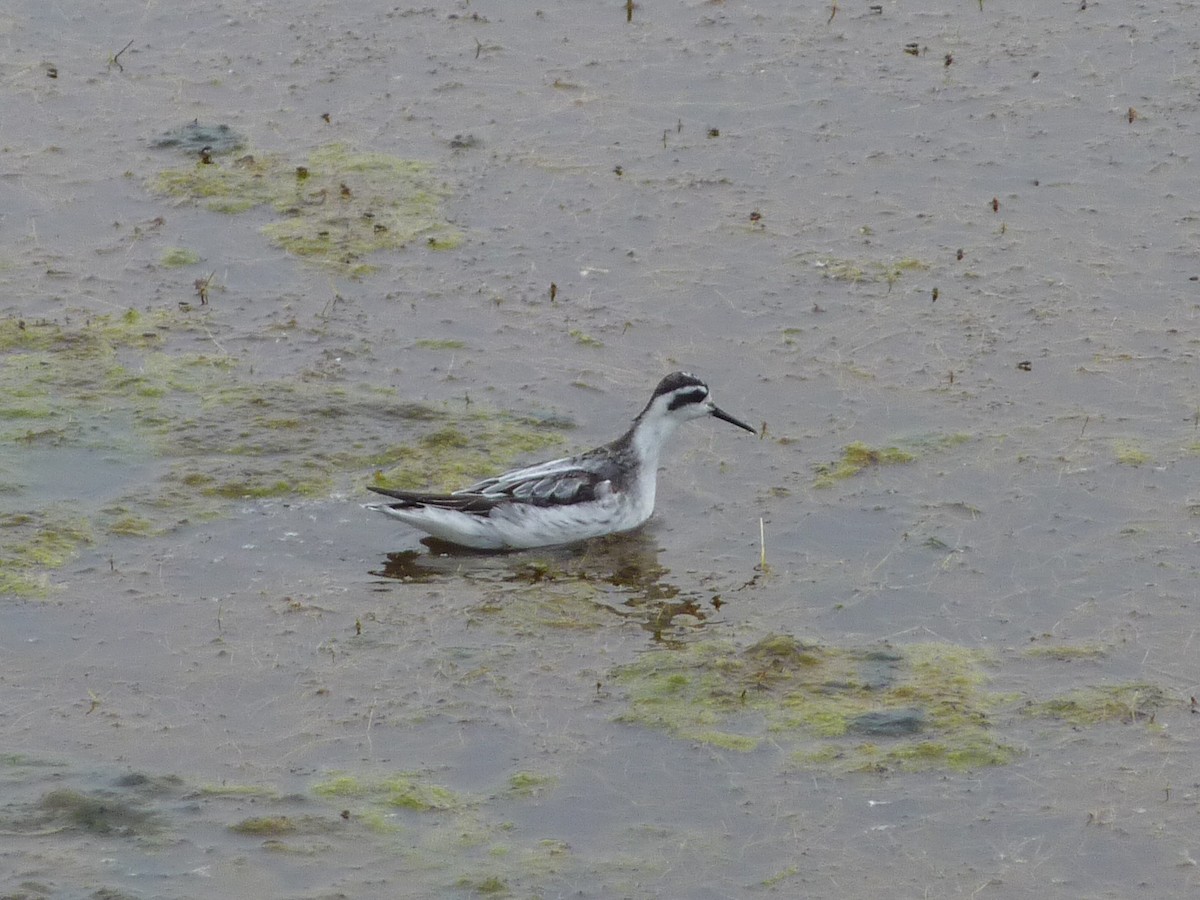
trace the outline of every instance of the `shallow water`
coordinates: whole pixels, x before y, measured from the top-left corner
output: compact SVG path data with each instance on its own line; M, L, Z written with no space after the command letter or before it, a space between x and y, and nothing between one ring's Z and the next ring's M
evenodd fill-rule
M1198 425L1194 39L1200 18L1189 4L959 3L931 7L712 3L611 6L563 2L410 8L386 4L101 5L101 11L17 1L1 14L0 278L4 566L44 591L14 590L0 601L4 895L112 896L740 896L744 894L990 896L1192 895L1196 889L1194 739ZM763 441L707 421L680 431L660 479L658 512L645 532L581 547L502 556L431 554L413 533L360 508L373 472L411 465L432 480L611 440L672 368L706 376L723 408L768 430ZM330 144L429 164L461 243L372 254L369 275L293 256L258 230L280 215L268 207L227 215L155 191L156 174L199 164L152 141L191 120L226 123L247 136L249 153L299 166ZM879 765L863 765L861 740L823 736L777 717L793 703L787 661L723 682L771 634L849 655L881 647L910 663L929 645L966 654L955 703L977 703L984 739L1018 751L1005 765L958 765L885 754L904 740L877 738ZM1110 716L1035 715L1036 704L1100 687L1133 689ZM646 671L695 657L699 695L692 723ZM835 467L855 442L881 455L856 474ZM165 266L172 247L197 253L197 265ZM342 201L297 187L300 207ZM663 703L657 727L638 697Z

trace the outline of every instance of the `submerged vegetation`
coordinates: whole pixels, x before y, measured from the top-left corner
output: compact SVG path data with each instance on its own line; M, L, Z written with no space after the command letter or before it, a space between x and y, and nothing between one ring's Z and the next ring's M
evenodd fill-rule
M274 210L278 218L261 229L270 240L288 252L319 265L358 277L374 270L367 257L375 251L400 249L414 243L435 250L453 249L461 243L461 233L446 221L440 207L444 194L428 164L384 154L356 152L337 143L313 151L305 161L274 154L247 155L236 158L211 158L161 172L153 181L154 190L179 201L197 203L214 212L233 215L264 205Z
M458 410L402 402L394 391L317 379L260 379L211 340L204 317L183 312L131 311L48 323L0 318L0 469L9 487L0 497L0 593L44 597L52 588L51 572L100 535L125 538L163 534L184 523L224 515L231 501L325 495L352 476L403 464L409 478L440 484L481 477L510 463L515 455L561 442L561 430L545 423L498 413L479 403ZM68 490L70 471L108 469L114 477L97 481L104 495L82 505ZM200 338L202 351L179 352L167 345L182 337ZM62 492L25 501L25 492L41 484Z
M698 642L678 651L649 654L618 670L615 677L629 691L630 708L623 721L660 728L675 736L732 750L751 751L767 741L789 748L793 765L845 771L903 771L932 768L966 769L1007 763L1021 752L992 731L991 711L1013 699L987 691L983 655L942 643L855 649L809 644L775 633L740 651L722 641Z
M808 260L826 277L833 280L858 283L869 282L879 282L894 285L905 273L929 270L930 266L928 262L914 258L904 258L896 260L883 261L867 259L851 259L828 256L817 256Z
M676 737L735 751L751 751L769 743L786 751L791 765L835 772L892 773L932 769L965 770L1008 764L1024 752L1016 734L1021 717L1054 719L1080 729L1106 723L1153 723L1155 711L1170 702L1158 686L1140 683L1087 688L1038 702L987 690L987 669L995 663L989 655L944 643L925 643L858 648L805 643L785 634L773 634L742 650L724 641L701 641L674 650L649 653L615 671L614 678L628 693L629 710L620 717L624 722L660 729Z

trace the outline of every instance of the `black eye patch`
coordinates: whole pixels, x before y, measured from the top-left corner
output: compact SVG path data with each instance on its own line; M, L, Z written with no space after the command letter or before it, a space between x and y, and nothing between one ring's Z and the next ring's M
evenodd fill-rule
M706 399L708 394L707 390L701 388L698 388L677 394L672 400L668 408L671 412L685 405L702 403Z

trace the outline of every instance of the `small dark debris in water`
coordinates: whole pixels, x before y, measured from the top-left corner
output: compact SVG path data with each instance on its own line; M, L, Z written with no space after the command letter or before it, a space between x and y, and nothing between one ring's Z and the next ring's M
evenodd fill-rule
M1135 108L1131 106L1128 109L1127 118L1128 116L1128 122L1132 124L1138 117L1138 113Z
M375 223L373 226L373 232L377 234L381 234L387 232L387 226L382 223Z
M1196 281L1200 281L1200 276L1194 275L1189 277L1189 281L1196 282Z
M556 282L551 282L549 294L550 294L550 301L555 302L557 295L558 290Z
M827 25L831 24L838 10L836 0L831 5L831 10L830 15L827 21Z
M993 197L991 203L992 209L994 213L998 212L1000 205L999 201L997 197Z
M202 124L195 120L193 122L168 132L152 142L151 146L155 148L178 149L187 154L195 154L200 152L202 148L208 147L211 154L220 155L232 152L243 147L245 143L244 137L225 124Z
M58 75L58 70L56 66L51 64L46 64L45 69L47 76L52 79L57 79Z
M623 167L620 165L616 165L613 170L613 173L619 177L623 176Z
M331 117L330 113L326 112L321 114L321 119L327 124L331 124Z
M1190 709L1193 714L1200 714L1200 703L1198 703L1197 699L1194 695L1190 697Z
M877 15L882 15L883 11L883 6L879 4L876 4L869 6L869 13Z
M1022 371L1029 372L1032 368L1032 364L1030 360L1026 360L1018 363L1017 368Z
M635 7L633 0L626 0L625 5L626 19L627 23L632 22L633 14Z
M763 219L761 212L755 210L750 213L749 218L752 223L759 223Z
M932 302L936 302L939 296L939 289L936 287L934 287L931 292L931 296Z
M362 632L362 625L361 620L356 618L355 623L355 632L356 636L361 636Z
M1079 9L1082 11L1086 11L1088 7L1087 6L1087 0L1081 0Z
M953 57L951 53L946 53L944 59L944 66L949 67L953 62Z
M961 248L959 248L956 253L956 260L961 261L964 257L964 250Z
M1040 76L1040 72L1039 70L1035 70L1031 75L1031 79L1036 79Z
M309 171L307 167L303 166L297 166L295 172L296 176L298 180L306 180L309 176Z
M811 311L816 314L824 313L826 311L825 308L821 307L818 303L814 302L813 306Z
M352 197L352 191L346 183L341 181L339 188L340 196L345 199Z
M457 134L447 142L452 150L459 150L474 149L480 146L480 142L473 134Z
M849 730L862 734L878 736L895 736L919 733L923 729L924 716L921 710L916 708L902 708L900 709L873 711L857 716L848 723Z
M200 163L207 165L212 165L212 147L206 145L199 150Z
M920 47L918 42L910 42L905 45L904 50L905 53L915 57L920 55Z
M340 814L342 819L348 821L351 816L350 809L343 809Z
M713 127L708 129L707 134L708 138L715 138L720 136L720 132L718 128Z

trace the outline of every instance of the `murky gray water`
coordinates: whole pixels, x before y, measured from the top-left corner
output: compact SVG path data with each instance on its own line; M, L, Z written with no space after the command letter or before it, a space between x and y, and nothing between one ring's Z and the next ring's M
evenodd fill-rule
M822 4L703 2L624 6L569 2L397 6L393 3L48 4L17 1L0 12L0 379L0 554L0 743L5 802L0 890L5 896L691 896L1193 896L1197 882L1194 714L1200 440L1196 33L1195 5L1057 2ZM616 437L662 375L682 367L707 377L722 408L768 429L764 440L706 421L680 431L660 481L658 513L644 533L591 546L500 557L429 555L416 534L359 508L373 472L403 463L390 449L456 426L509 457L468 457L462 465L506 465L528 430L576 450ZM150 143L194 118L241 131L256 163L288 175L329 145L426 163L449 237L370 255L371 274L300 259L260 232L283 208L218 213L156 189L158 173L203 165ZM896 689L947 726L906 757L902 738L829 736L795 690L801 655L752 653L771 634L825 650L836 667L881 647L921 677ZM320 190L297 182L296 207L349 207L375 188L349 166ZM963 735L1005 761L932 754ZM855 443L867 454L862 471L836 467ZM810 703L846 690L839 668ZM1064 697L1086 711L1030 714ZM199 256L194 265L164 264L179 247ZM1106 715L1094 688L1121 698Z

